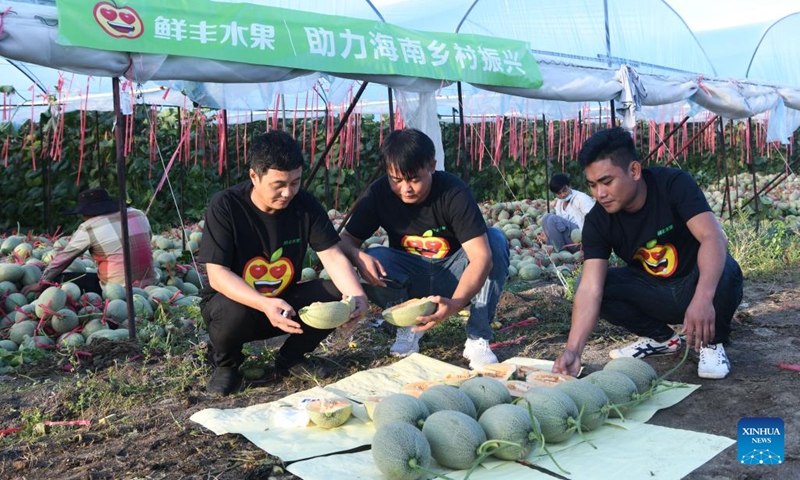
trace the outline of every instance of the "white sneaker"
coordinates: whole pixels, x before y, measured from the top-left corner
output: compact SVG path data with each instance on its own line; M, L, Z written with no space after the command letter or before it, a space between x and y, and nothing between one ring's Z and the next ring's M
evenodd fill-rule
M673 337L664 342L659 342L647 337L641 337L636 341L626 346L610 351L609 356L613 359L624 357L643 358L653 356L672 354L676 353L681 348L681 339L678 333L675 333Z
M724 347L722 343L708 345L701 348L699 353L698 376L702 378L715 379L721 379L726 377L730 371L730 363L725 352Z
M425 333L423 332L413 332L411 327L398 327L397 329L395 342L390 349L390 355L396 357L405 357L419 352L419 341Z
M479 369L488 364L493 364L498 363L498 359L489 347L489 342L484 338L472 339L467 338L465 345L465 348L462 355L469 360L470 360L469 367L474 370Z

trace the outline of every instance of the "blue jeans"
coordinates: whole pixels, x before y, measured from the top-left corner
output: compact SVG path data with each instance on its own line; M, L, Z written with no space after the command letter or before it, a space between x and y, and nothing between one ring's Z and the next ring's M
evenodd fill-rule
M612 324L624 327L635 334L662 342L672 337L675 332L667 325L683 323L685 312L694 295L700 272L697 267L689 274L681 278L673 279L658 278L648 274L639 269L625 266L608 268L601 307L601 316ZM727 343L731 329L730 325L743 294L743 277L739 264L728 254L724 269L718 284L713 301L716 316L715 327L715 339L710 343Z
M379 247L369 249L365 252L380 261L384 268L388 278L395 282L387 282L387 287L379 287L364 285L368 298L374 303L384 308L401 303L411 298L418 298L436 295L451 298L462 275L469 263L466 253L461 248L451 256L441 259L431 259L396 249ZM468 337L490 339L494 337L491 325L499 299L508 275L509 259L508 243L503 233L498 229L490 227L487 232L493 265L485 284L476 296L471 300L470 315L466 327Z
M579 228L576 224L567 219L554 214L545 213L542 219L542 227L548 242L554 247L556 251L566 250L572 253L576 252L580 246L572 244L571 231ZM564 245L571 245L565 248Z

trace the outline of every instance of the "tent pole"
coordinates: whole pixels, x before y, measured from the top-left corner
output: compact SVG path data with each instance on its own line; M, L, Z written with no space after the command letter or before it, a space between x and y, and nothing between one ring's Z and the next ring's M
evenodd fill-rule
M124 119L120 106L120 85L118 77L113 77L112 81L113 99L113 106L115 114L115 138L117 173L119 196L119 202L121 222L125 285L129 335L129 339L136 340L136 330L132 286L132 272L127 209L126 174L124 151L125 132L123 127Z
M330 151L333 145L347 121L354 108L358 102L369 82L363 81L347 110L340 120L333 135L327 144L318 161L312 167L308 177L304 186L304 189L308 189L319 168L323 163L323 161Z
M546 177L545 181L545 185L546 205L547 213L550 213L550 197L549 182L550 178L549 165L549 161L550 161L548 149L548 144L546 136L546 132L548 131L545 114L542 114L543 136L543 145L545 169L545 173Z
M390 86L388 89L388 98L389 120L389 130L390 132L394 131L394 127L395 119L394 112L393 91Z
M725 202L727 203L729 220L733 221L733 212L730 194L730 182L726 152L725 145L724 120L719 116L719 140L718 159L722 162L725 179ZM724 213L724 207L721 212Z
M459 80L457 83L458 107L460 124L459 125L459 141L463 147L460 150L460 161L462 160L462 179L466 184L469 179L469 171L467 163L464 157L466 153L466 127L464 117L463 95L462 90L462 84Z
M754 139L753 130L752 117L748 117L748 121L747 128L750 133L747 147L750 154L750 158L748 158L748 167L752 174L754 200L758 195L758 191L756 170L756 166L753 160L752 155L754 144L753 146ZM755 229L757 235L760 228L759 207L760 202L756 201L754 203L756 215L756 224Z
M641 163L645 164L644 163L651 158L654 153L658 151L661 146L666 144L666 141L680 129L687 122L690 117L689 116L685 116L680 123L661 139L655 148L650 151L646 157ZM673 154L669 162L673 161L677 157L679 153ZM691 144L691 139L687 144ZM681 152L686 148L679 150Z
M675 155L666 162L664 166L669 166L673 160L683 153L698 137L701 133L715 122L718 117L716 115L711 118L693 135ZM645 160L649 159L649 157L658 149L654 149L648 156Z

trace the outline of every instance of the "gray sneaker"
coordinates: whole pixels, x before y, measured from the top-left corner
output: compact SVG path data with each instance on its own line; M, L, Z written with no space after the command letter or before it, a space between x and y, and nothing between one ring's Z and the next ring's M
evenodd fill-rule
M396 357L405 357L419 352L419 341L425 333L423 332L413 332L411 327L398 327L397 330L395 343L390 347L390 355Z

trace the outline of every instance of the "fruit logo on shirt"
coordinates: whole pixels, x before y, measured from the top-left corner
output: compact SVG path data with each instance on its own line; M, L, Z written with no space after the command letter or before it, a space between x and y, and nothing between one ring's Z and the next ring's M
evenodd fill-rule
M401 245L407 251L412 254L420 255L424 257L438 259L446 257L450 249L449 241L441 237L434 237L432 231L428 230L421 236L411 235L407 235L402 238Z
M136 11L130 7L119 7L111 3L103 1L96 4L93 11L94 18L102 29L109 35L116 38L136 39L143 34L144 26L142 19Z
M294 268L292 262L287 258L282 256L282 248L274 252L268 262L264 257L258 256L252 259L245 264L243 279L257 291L265 296L271 297L275 297L288 287L294 275Z
M643 247L639 248L633 257L634 260L639 260L642 264L644 271L654 276L665 277L669 277L677 270L678 262L677 250L672 244L658 245L656 239L650 241Z

